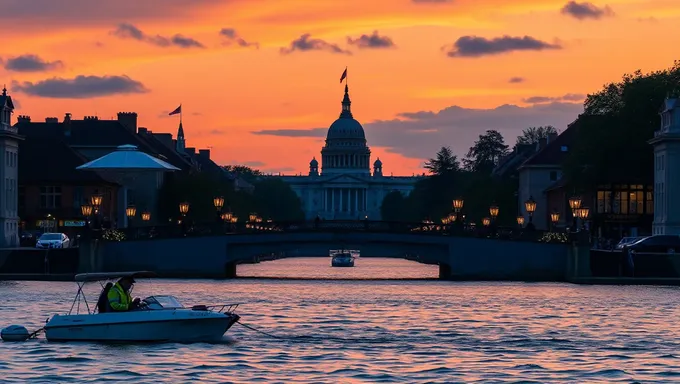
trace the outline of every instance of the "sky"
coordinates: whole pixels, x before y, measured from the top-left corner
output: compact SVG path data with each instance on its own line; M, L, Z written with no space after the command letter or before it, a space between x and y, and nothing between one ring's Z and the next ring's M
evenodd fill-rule
M319 158L327 128L340 114L343 89L339 79L346 66L354 117L363 124L373 159L380 157L386 174L407 175L423 172L422 164L442 146L449 146L462 158L478 136L489 128L501 131L510 147L524 128L551 124L561 131L582 112L585 96L637 69L648 71L670 67L678 56L680 4L677 0L612 0L592 3L560 0L119 0L0 0L0 23L3 27L0 75L17 107L14 115L29 115L34 122L71 112L77 120L93 114L107 120L121 111L139 113L139 125L155 132L176 133L179 118L167 114L181 104L187 146L210 149L216 163L248 165L270 173L306 173L312 156Z

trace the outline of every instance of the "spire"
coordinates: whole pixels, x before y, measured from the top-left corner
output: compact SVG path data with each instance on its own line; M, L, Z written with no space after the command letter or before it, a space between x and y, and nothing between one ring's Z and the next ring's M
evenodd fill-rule
M179 125L178 131L177 135L178 139L184 139L184 134L182 122L180 122Z
M186 152L185 151L186 146L184 132L181 120L180 122L177 135L176 148L177 152L182 153Z
M6 85L3 85L2 96L7 96L7 92Z
M344 97L342 103L342 111L340 115L340 118L353 118L350 108L351 104L351 102L348 91L348 86L346 83L345 88L345 92Z

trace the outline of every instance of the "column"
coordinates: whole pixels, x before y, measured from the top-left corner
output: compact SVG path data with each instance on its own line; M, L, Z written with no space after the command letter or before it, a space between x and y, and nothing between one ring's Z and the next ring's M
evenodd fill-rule
M355 202L354 205L355 209L354 210L355 212L359 212L359 204L358 206L359 201L358 199L359 191L358 189L354 189L354 198Z
M363 198L364 202L364 211L368 212L368 202L367 195L368 189L364 189L364 194Z
M331 195L330 202L331 206L329 212L334 212L334 190L333 188L329 188L330 194Z

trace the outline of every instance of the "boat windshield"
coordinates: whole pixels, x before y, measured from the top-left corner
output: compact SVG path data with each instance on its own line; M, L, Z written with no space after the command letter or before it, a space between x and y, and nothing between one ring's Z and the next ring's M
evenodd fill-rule
M145 301L149 307L155 308L159 307L164 309L168 309L183 308L183 306L174 296L164 295L157 296L151 296L144 299L144 303Z

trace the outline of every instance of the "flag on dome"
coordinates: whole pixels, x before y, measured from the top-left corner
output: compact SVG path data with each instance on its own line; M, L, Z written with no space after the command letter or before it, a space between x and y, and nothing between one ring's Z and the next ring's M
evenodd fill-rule
M340 83L342 83L342 82L347 76L347 67L342 74L340 79Z
M178 107L173 111L168 114L171 115L177 114L182 112L181 109L181 105Z

